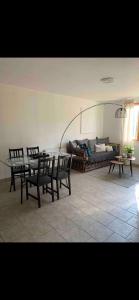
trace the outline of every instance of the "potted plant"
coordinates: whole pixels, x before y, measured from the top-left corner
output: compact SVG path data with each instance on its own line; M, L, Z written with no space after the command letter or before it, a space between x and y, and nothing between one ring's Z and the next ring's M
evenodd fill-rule
M134 152L134 148L133 145L125 145L124 148L124 153L126 153L128 158L131 158Z

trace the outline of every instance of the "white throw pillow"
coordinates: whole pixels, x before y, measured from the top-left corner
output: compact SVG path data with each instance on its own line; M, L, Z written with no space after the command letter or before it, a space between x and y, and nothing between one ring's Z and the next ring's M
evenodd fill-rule
M105 148L107 152L113 151L113 147L109 145L106 145Z
M96 153L97 152L101 152L106 151L105 148L105 144L95 144Z

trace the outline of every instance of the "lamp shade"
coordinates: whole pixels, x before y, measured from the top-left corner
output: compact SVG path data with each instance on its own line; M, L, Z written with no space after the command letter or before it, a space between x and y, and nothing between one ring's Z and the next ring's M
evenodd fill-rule
M121 107L122 108L118 108L115 113L115 118L126 118L127 117L127 113L125 108Z

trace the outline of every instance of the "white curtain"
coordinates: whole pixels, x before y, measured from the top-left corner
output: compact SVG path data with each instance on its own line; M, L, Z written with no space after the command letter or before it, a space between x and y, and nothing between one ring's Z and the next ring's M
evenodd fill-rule
M138 112L135 108L134 103L131 103L126 106L127 116L127 118L123 119L123 125L122 123L123 129L123 142L122 140L123 146L129 144L134 144L134 139L138 138L137 137L137 129L138 121L137 123L138 116Z

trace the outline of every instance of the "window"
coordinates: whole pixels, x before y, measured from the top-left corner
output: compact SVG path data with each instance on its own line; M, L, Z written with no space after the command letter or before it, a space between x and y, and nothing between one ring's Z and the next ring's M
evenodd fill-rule
M131 115L131 134L133 139L135 140L139 140L139 105L134 105L132 117Z
M139 104L138 104L131 103L126 106L127 114L127 118L124 119L123 136L123 144L125 144L125 145L130 143L134 140L138 140L139 142Z

